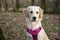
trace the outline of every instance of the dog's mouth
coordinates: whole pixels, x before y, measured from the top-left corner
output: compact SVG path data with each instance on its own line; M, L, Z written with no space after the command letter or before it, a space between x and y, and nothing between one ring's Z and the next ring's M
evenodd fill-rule
M33 19L32 21L35 22L37 21Z

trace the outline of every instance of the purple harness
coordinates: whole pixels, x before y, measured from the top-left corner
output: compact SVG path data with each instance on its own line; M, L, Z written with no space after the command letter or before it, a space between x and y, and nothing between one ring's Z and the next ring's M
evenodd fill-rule
M31 29L27 28L27 30L26 31L30 33L32 35L33 39L34 40L38 40L37 36L39 32L40 32L42 28L40 27L37 29L32 31Z

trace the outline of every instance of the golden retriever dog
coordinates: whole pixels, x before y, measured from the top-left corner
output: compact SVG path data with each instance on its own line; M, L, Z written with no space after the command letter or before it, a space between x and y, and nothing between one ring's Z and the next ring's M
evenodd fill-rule
M43 28L41 23L43 16L43 11L44 13L43 9L42 9L38 6L28 6L24 11L24 12L26 15L26 23L27 27L26 28L27 40L49 40Z

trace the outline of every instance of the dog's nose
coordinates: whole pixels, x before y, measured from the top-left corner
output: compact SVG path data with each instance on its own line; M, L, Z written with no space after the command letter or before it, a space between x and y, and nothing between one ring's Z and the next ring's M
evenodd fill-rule
M37 17L33 17L34 21L36 18Z

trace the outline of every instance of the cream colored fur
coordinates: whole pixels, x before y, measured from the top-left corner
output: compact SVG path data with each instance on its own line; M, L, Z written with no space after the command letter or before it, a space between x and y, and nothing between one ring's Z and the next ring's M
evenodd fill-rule
M31 30L34 30L40 27L42 27L41 31L38 33L38 37L37 38L38 38L38 40L49 40L42 26L41 22L43 17L43 10L40 7L37 6L29 6L28 8L25 9L24 13L26 13L26 25L27 25L27 28L31 29ZM26 32L27 35L27 40L33 40L33 38L32 35L30 33ZM32 22L32 18L33 16L36 16L36 19L38 21ZM29 14L29 11L31 11L32 10L34 12L32 15ZM35 13L37 11L40 13L38 15ZM40 16L40 18L38 18ZM28 14L28 15L27 14Z

